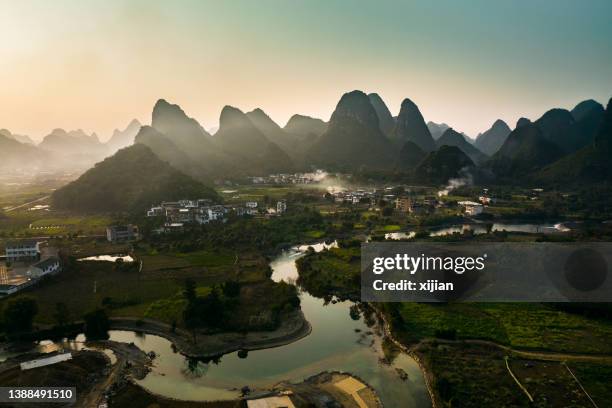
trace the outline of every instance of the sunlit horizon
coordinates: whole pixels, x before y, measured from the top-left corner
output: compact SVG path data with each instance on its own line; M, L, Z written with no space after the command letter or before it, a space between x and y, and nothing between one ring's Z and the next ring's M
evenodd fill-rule
M512 128L520 116L535 119L553 107L570 109L583 100L592 98L604 105L612 94L612 48L611 3L606 1L579 2L561 1L494 3L479 0L464 4L442 1L433 6L427 2L322 2L287 3L278 1L246 2L185 1L178 4L159 2L28 2L24 4L5 2L0 19L0 34L5 41L1 49L3 98L0 102L0 127L40 140L55 128L95 132L104 142L115 128L123 129L134 117L145 124L150 123L153 105L160 97L178 105L206 129L216 128L223 105L231 105L246 112L259 107L282 127L294 113L328 120L342 94L356 89L379 94L395 116L404 97L416 102L427 122L445 123L473 137L489 128L496 119L503 119Z

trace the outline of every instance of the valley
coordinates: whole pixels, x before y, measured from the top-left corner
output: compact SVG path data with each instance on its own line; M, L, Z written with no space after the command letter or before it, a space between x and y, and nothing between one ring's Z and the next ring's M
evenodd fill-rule
M108 317L109 340L121 343L133 343L144 352L155 352L150 371L143 379L129 380L106 397L110 406L122 406L128 394L147 392L163 406L175 400L211 401L228 400L238 404L246 385L251 399L292 388L296 400L312 398L313 389L288 386L324 372L344 371L362 380L386 406L401 398L416 407L439 406L457 396L480 405L495 397L481 389L466 392L467 384L486 384L487 379L478 376L485 371L460 369L461 364L480 365L481 358L502 364L506 355L515 364L534 366L555 372L554 383L563 384L580 405L584 398L570 376L542 361L560 362L574 357L586 389L595 389L595 399L609 398L596 373L607 369L612 351L608 346L612 328L604 319L544 305L500 304L427 305L423 304L363 304L359 302L359 242L364 240L503 241L539 241L605 240L612 232L602 216L585 216L573 195L538 189L489 185L485 190L468 184L448 189L441 185L419 186L359 181L353 174L328 174L319 181L309 184L265 183L234 184L216 189L229 211L224 222L186 223L179 232L156 233L156 226L167 222L161 217L147 217L145 213L82 213L55 208L44 185L5 204L12 208L1 221L5 239L36 238L61 251L63 270L19 294L36 300L38 307L30 333L19 334L19 343L67 337L86 345L82 322L84 311L103 310ZM196 299L209 299L214 291L221 304L194 307L222 307L224 319L188 322L188 283L194 287ZM119 222L139 224L142 237L137 241L107 242L106 226ZM518 405L526 403L509 375L499 372L507 379L502 388ZM470 215L459 202L481 201L482 196L489 199L482 214ZM527 387L539 398L554 398L559 389L528 383ZM89 256L129 254L132 262L87 261ZM236 217L230 212L247 202L260 202L258 211ZM286 213L272 215L265 210L282 199L286 204ZM32 226L53 225L45 236ZM560 212L549 204L574 210ZM531 375L516 368L518 377ZM58 320L59 304L65 316Z

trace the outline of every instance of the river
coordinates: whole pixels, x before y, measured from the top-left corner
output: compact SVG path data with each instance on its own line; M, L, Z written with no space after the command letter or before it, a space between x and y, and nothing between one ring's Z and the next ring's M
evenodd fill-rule
M189 359L177 352L169 341L162 337L135 332L114 330L109 332L110 339L118 342L133 343L145 352L154 351L156 355L151 372L138 383L150 392L175 399L203 401L234 399L240 397L240 388L247 386L254 390L265 390L282 381L298 382L324 371L341 371L356 375L374 388L386 407L396 407L401 400L401 407L431 407L422 372L416 361L406 354L400 353L391 364L383 362L382 341L379 326L368 327L361 315L354 320L349 313L352 301L335 301L327 303L300 289L301 309L313 329L309 335L288 345L248 352L247 358L240 358L237 352L224 355L214 362L205 362ZM284 281L294 284L298 276L296 260L304 255L309 246L302 245L283 252L270 261L273 281ZM31 351L50 352L62 348L66 350L79 350L84 348L85 337L81 334L76 339L60 342L42 341ZM317 251L337 245L320 243L311 246ZM15 355L5 352L0 354L0 361ZM407 374L407 379L401 380L398 368Z
M280 347L251 351L246 358L239 358L237 352L222 356L218 362L203 362L191 361L173 350L170 342L158 336L137 334L125 331L110 331L111 340L134 343L145 351L154 350L158 356L154 361L155 367L139 384L154 393L179 399L196 400L211 400L235 398L239 395L239 389L247 385L252 389L264 389L284 380L297 382L323 371L342 371L357 375L375 389L385 406L394 407L401 400L404 407L427 407L431 405L419 365L405 353L397 356L391 365L382 363L381 337L366 325L361 316L358 321L351 318L349 308L354 303L347 301L327 304L322 300L300 291L301 307L306 318L312 326L311 334L293 343ZM294 283L298 275L295 261L304 254L308 246L299 246L279 254L271 263L273 280ZM398 368L408 373L408 379L402 380L397 372ZM317 243L315 250L321 250L326 245Z
M452 225L448 225L437 227L430 227L428 235L432 237L456 234L462 234L467 232L471 232L476 235L485 234L493 232L502 232L502 231L534 234L538 233L545 234L551 234L566 233L572 230L563 223L493 223L489 224L483 223L469 223L471 224ZM416 237L416 231L410 231L404 232L400 231L385 234L385 239L392 240L397 240L410 239Z

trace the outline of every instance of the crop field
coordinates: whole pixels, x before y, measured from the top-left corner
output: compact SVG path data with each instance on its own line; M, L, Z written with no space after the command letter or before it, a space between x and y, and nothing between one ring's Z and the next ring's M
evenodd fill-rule
M499 406L534 407L560 406L571 407L586 407L592 405L584 392L563 363L513 357L497 349L479 345L461 344L440 344L420 345L419 352L435 374L434 385L440 397L445 401L461 401L461 407ZM582 363L568 362L567 364L596 403L603 405L610 400L610 391L607 381L612 370L612 366L590 363ZM530 403L529 398L516 383L509 372L508 367L535 401ZM509 358L507 367L505 361Z

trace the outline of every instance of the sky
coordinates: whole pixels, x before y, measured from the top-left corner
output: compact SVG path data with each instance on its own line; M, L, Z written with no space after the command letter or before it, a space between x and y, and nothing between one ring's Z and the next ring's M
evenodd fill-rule
M605 105L612 93L612 0L460 1L401 1L321 0L299 1L270 0L194 1L66 1L0 0L0 127L39 139L55 128L94 130L104 141L115 128L124 128L133 117L150 124L152 107L159 97L178 104L206 128L216 127L223 105L233 105L245 111L260 107L282 126L295 112L328 120L342 94L355 89L379 93L396 116L402 100L407 97L416 103L427 121L444 122L472 136L487 129L499 117L513 127L520 116L535 119L552 107L571 108L580 101L592 98Z

